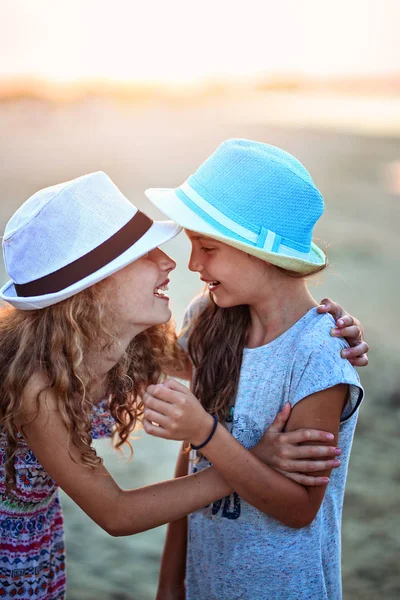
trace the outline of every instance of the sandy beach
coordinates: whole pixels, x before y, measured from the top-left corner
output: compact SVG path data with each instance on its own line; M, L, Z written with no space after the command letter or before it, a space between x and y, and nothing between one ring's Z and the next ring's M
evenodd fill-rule
M400 470L398 459L400 452L400 374L398 322L400 227L398 166L400 159L400 117L397 103L389 120L380 122L364 109L355 110L353 119L335 116L327 123L327 115L335 104L333 98L314 120L304 117L304 100L282 101L260 94L241 99L224 96L188 102L154 100L134 105L97 98L61 104L31 99L0 101L0 230L16 207L37 189L96 170L105 170L129 198L156 219L162 217L146 200L142 191L148 187L178 186L220 142L229 137L247 137L278 145L293 153L309 168L326 201L326 214L316 228L316 239L327 242L331 268L313 283L312 294L319 300L329 294L362 320L371 347L369 368L359 370L367 394L361 410L350 464L343 521L343 580L345 600L396 600L400 595ZM165 527L128 538L111 538L97 526L69 499L63 495L68 553L68 600L150 600L154 598ZM172 477L178 445L137 434L134 459L128 463L105 442L97 443L98 451L105 457L106 465L122 487L135 487ZM165 248L179 263L171 281L172 310L179 326L186 304L200 288L197 275L187 272L188 244L183 233ZM6 279L1 262L0 280ZM294 118L297 105L300 117Z

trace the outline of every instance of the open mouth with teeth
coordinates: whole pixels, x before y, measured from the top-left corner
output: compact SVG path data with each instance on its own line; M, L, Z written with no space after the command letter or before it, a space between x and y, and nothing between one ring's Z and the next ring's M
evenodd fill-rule
M207 282L208 289L211 291L215 290L220 284L220 282L218 281L214 281L210 282Z
M169 280L167 280L155 288L154 292L153 292L156 297L168 300L169 299L168 296L163 292L166 292L168 290L168 286Z

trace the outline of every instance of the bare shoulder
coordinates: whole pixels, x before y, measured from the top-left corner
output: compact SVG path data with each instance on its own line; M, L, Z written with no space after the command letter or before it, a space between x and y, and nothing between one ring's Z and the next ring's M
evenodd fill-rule
M54 411L58 409L57 399L53 389L50 386L49 378L44 374L36 371L29 379L22 393L21 411L16 419L17 425L22 425L31 422L32 416L42 414L48 411Z

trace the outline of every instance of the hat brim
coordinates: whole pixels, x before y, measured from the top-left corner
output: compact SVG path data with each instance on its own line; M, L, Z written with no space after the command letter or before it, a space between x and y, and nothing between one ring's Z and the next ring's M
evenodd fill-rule
M8 281L0 290L0 297L4 300L20 310L28 310L44 308L62 301L99 282L133 262L150 251L172 239L181 231L181 227L174 222L170 221L156 221L145 234L128 249L115 259L100 269L85 278L66 288L58 292L41 296L29 297L18 297L13 281Z
M271 252L255 246L250 243L243 242L227 236L223 234L211 224L207 222L184 203L175 192L175 189L165 188L152 188L146 190L145 194L150 201L162 212L169 218L178 223L181 227L204 235L208 237L214 238L249 254L253 255L274 265L306 275L311 273L319 269L326 264L326 257L324 253L313 241L311 245L311 250L307 260L275 252Z

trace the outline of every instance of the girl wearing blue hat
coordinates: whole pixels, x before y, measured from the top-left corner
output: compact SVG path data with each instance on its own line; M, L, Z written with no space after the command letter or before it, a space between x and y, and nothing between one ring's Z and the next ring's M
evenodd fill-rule
M323 199L304 166L288 153L272 146L246 140L229 140L223 144L178 190L147 190L147 195L165 214L184 227L193 247L188 268L199 273L209 292L189 306L186 316L187 330L182 340L194 364L193 394L183 385L170 379L163 385L150 386L145 397L144 428L153 436L190 441L192 451L189 472L201 473L212 463L231 489L229 494L193 513L186 519L170 525L162 566L158 600L183 597L185 576L187 600L339 600L341 596L340 559L340 528L345 482L352 440L363 393L357 373L351 363L340 356L346 353L346 342L329 334L335 322L330 315L320 313L306 283L306 277L325 268L326 256L312 241L313 226L323 211ZM287 432L316 427L330 432L342 451L340 469L323 469L318 475L325 478L326 486L306 486L294 477L286 477L250 452L283 409ZM188 466L187 454L180 455L177 474L183 475Z
M168 322L171 315L166 291L175 262L157 247L178 234L181 228L171 221L153 222L125 198L105 173L98 172L39 191L26 201L9 220L3 239L4 260L11 280L2 287L0 295L8 304L0 309L0 597L45 600L65 598L66 572L63 519L58 493L59 486L97 523L113 536L128 535L180 518L229 492L229 486L212 469L189 477L134 490L122 490L106 471L91 442L95 438L113 436L117 447L125 443L143 410L142 395L147 385L157 382L163 372L179 372L184 362L173 328ZM257 450L264 459L286 468L278 456L282 447L264 440ZM314 440L325 434L316 432ZM285 441L296 442L295 436Z

